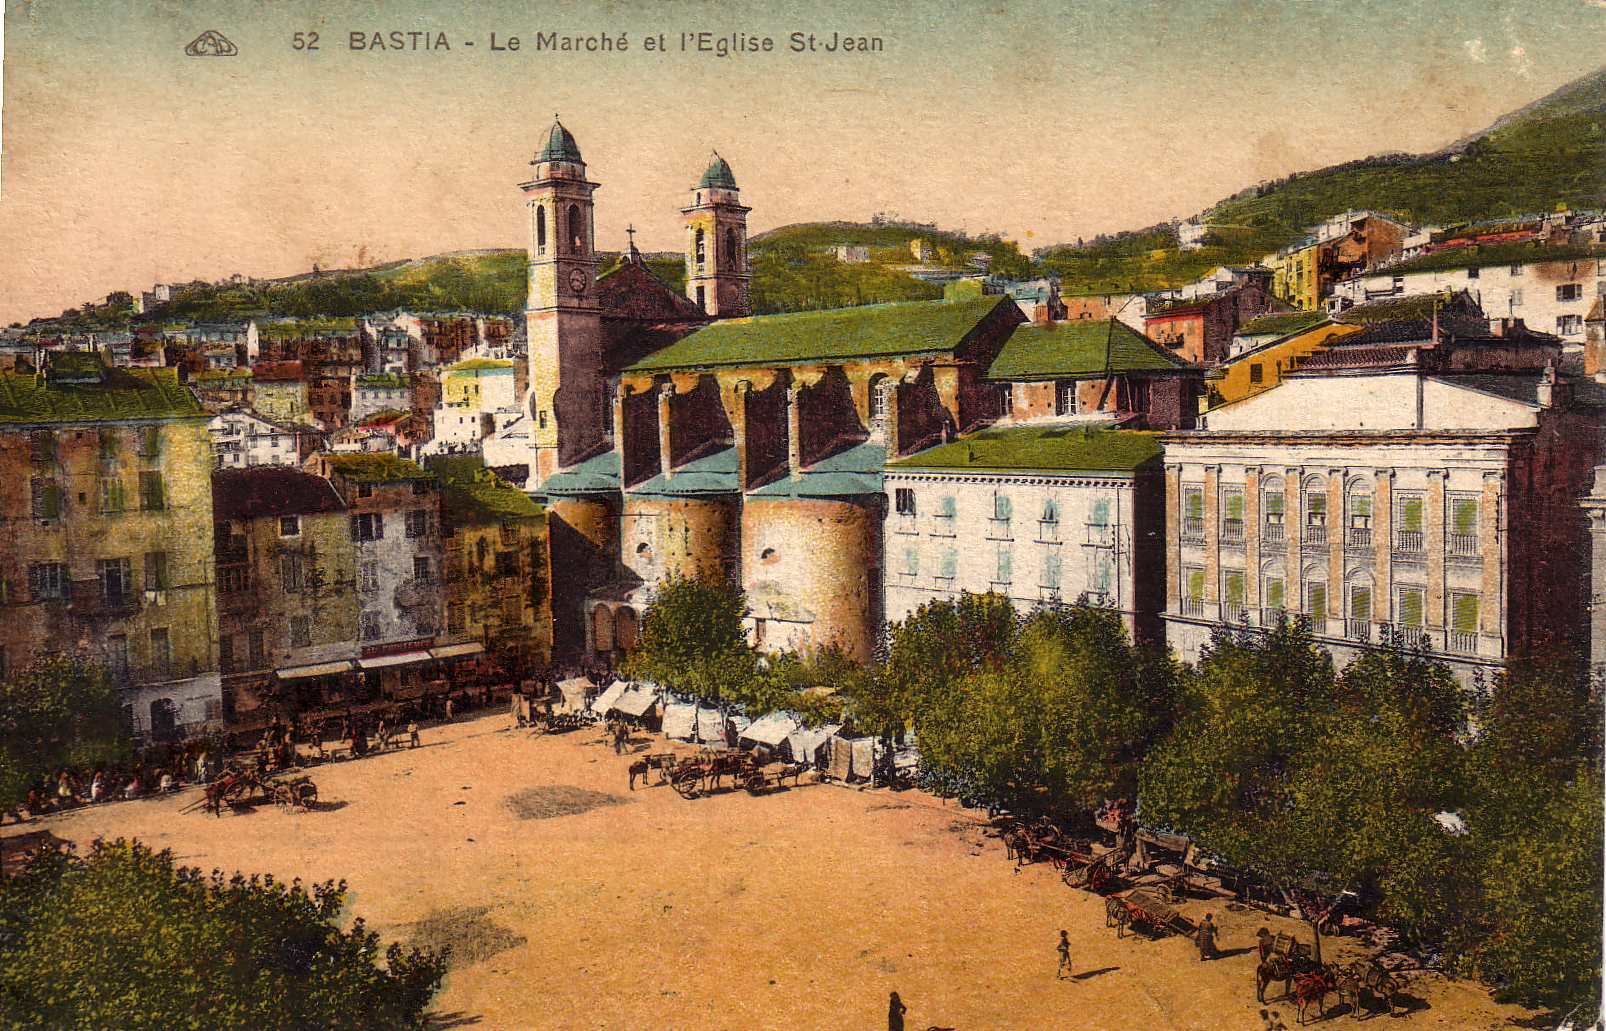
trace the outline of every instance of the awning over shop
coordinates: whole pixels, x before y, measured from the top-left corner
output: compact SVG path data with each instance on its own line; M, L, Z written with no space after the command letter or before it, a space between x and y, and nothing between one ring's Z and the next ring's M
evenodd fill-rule
M370 670L430 661L432 657L430 652L426 650L419 650L359 659L359 666L365 670Z
M590 703L591 710L600 715L605 715L631 686L629 682L621 680L616 680Z
M717 709L702 708L686 703L667 703L661 728L665 736L675 739L713 743L723 742L723 718Z
M799 729L799 721L790 713L778 711L767 714L742 731L740 739L744 741L750 741L776 748L791 735Z
M840 730L840 725L832 724L813 729L800 728L786 738L794 762L813 762L821 746Z
M353 668L352 662L348 660L282 668L277 670L277 676L282 680L296 679L339 674L350 672Z
M467 642L434 648L430 650L431 657L438 660L459 658L483 653L485 649L483 644L479 642Z
M626 715L639 717L645 714L657 702L659 691L654 685L632 685L613 705L614 709Z
M558 687L563 697L565 711L574 712L583 711L586 705L586 695L592 689L593 685L589 679L581 677L567 679L559 682Z

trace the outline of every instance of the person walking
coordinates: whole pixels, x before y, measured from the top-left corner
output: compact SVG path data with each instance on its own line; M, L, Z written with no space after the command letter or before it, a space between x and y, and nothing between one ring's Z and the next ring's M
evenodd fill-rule
M1207 913L1196 931L1196 940L1199 956L1201 962L1216 958L1217 954L1216 943L1217 928L1213 921L1213 914Z
M415 748L420 746L420 741L419 728L416 719L408 723L409 743L409 748Z
M888 1013L888 1031L904 1031L904 1016L907 1012L907 1008L900 998L898 992L894 991L890 993Z
M1058 964L1057 979L1066 979L1071 977L1072 971L1072 965L1067 931L1062 929L1059 934L1059 940L1057 948L1058 958Z

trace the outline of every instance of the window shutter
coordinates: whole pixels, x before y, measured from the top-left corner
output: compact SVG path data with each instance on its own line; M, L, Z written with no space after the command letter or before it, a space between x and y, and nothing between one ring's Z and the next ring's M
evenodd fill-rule
M1469 498L1461 498L1453 500L1452 507L1452 533L1470 535L1477 533L1477 501Z
M1186 514L1189 518L1203 518L1203 496L1201 491L1193 490L1185 494Z
M1225 494L1225 518L1239 520L1243 519L1244 509L1244 495L1236 490Z
M1241 606L1245 599L1245 580L1243 572L1227 572L1224 577L1224 590L1225 600L1228 604Z
M1284 495L1281 493L1267 493L1264 497L1264 506L1265 512L1269 515L1282 515L1284 510Z
M1316 616L1325 616L1327 608L1326 599L1326 585L1322 583L1314 583L1309 585L1307 591L1309 614Z
M1093 505L1091 520L1092 525L1099 526L1109 526L1110 501L1106 498L1096 499Z
M997 580L1001 583L1009 583L1012 579L1012 552L1006 547L999 547L997 554Z
M1012 503L1010 498L1007 494L995 493L994 498L995 519L1008 520L1012 518Z
M1269 608L1279 609L1284 607L1284 580L1277 578L1267 578L1265 595L1266 603Z
M1044 503L1041 520L1045 522L1057 522L1059 517L1058 506L1053 498L1047 498ZM1095 505L1095 512L1097 512L1097 505Z
M918 574L919 568L919 561L918 550L913 546L909 546L905 548L904 557L905 572L909 575L913 576Z
M1371 619L1371 589L1367 587L1353 587L1350 593L1350 618L1359 621L1363 621Z
M950 579L956 577L957 571L957 552L954 548L949 548L944 551L941 564L942 577Z
M1204 570L1195 569L1188 572L1187 587L1187 596L1190 601L1202 601L1204 593Z
M953 496L945 496L940 500L939 511L939 515L948 518L953 518L956 514L956 504Z
M1370 517L1372 513L1372 496L1365 494L1351 495L1350 503L1352 516L1360 517Z
M1051 551L1044 558L1044 582L1043 586L1055 589L1060 587L1062 578L1061 559L1057 552Z
M1412 497L1404 499L1401 506L1401 530L1408 532L1421 532L1423 528L1424 504L1421 498Z
M1452 629L1459 632L1472 633L1478 630L1479 605L1480 599L1478 595L1460 594L1452 598Z
M1401 590L1399 601L1400 605L1400 622L1406 626L1419 627L1423 625L1424 611L1424 595L1420 590Z

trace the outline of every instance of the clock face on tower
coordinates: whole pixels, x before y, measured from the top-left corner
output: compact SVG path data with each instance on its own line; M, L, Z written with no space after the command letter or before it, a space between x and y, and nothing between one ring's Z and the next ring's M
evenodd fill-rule
M585 293L587 276L582 269L575 269L570 272L568 282L572 292L577 295L582 295Z

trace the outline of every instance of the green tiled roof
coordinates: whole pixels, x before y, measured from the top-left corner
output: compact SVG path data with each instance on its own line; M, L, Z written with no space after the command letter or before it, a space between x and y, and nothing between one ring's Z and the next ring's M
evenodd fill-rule
M542 486L545 493L558 496L578 496L619 491L621 484L620 461L618 451L610 450L593 456L573 466L565 468L546 479Z
M536 159L537 162L554 161L564 161L581 162L582 158L577 143L571 133L559 122L555 120L546 143Z
M1324 313L1316 311L1303 311L1299 312L1287 312L1264 315L1241 324L1236 335L1245 336L1271 335L1280 337L1293 334L1318 325L1328 320L1328 316Z
M306 318L276 321L263 321L258 323L259 337L272 340L309 338L324 334L337 335L349 335L357 332L357 319L353 317L331 316L319 316Z
M485 370L506 369L511 370L514 366L513 361L506 359L494 359L478 357L460 361L450 366L447 371L452 372L481 371Z
M50 384L45 378L25 373L0 373L0 425L35 425L208 417L193 393L178 380L176 369L113 369L106 369L100 382Z
M1449 291L1377 301L1352 307L1335 316L1335 321L1349 324L1368 325L1397 320L1416 319L1432 319L1436 305L1441 314L1465 313L1476 308L1476 303L1466 296Z
M327 459L332 472L356 482L369 483L396 482L435 479L430 473L412 461L401 459L392 453L367 453L330 455Z
M700 457L675 468L672 476L666 478L660 474L630 488L628 493L674 497L739 492L737 452L733 446Z
M199 383L234 380L250 380L253 376L253 371L248 367L239 367L231 369L207 369L199 371L191 376L191 381Z
M1181 374L1196 368L1169 354L1122 321L1112 320L1081 320L1017 327L987 372L989 380L1028 381L1101 377L1108 371L1120 373Z
M1138 431L1083 428L1062 425L994 428L888 463L889 471L919 470L1017 472L1131 472L1160 459L1159 434Z
M634 363L627 372L653 372L727 366L808 364L852 359L945 353L958 349L994 310L1013 301L1000 295L957 302L935 301L903 302L716 321Z
M738 188L731 169L727 162L715 152L707 168L698 183L698 188L707 188L714 187L732 189Z
M358 387L389 389L405 388L410 385L406 374L398 373L360 374L356 381Z
M837 497L882 494L886 449L880 444L862 443L836 453L802 470L798 480L785 475L750 492L751 497L780 498Z
M535 503L521 490L507 483L486 467L479 456L438 456L428 459L429 470L442 482L442 506L449 519L458 526L493 524L543 518L545 509Z

